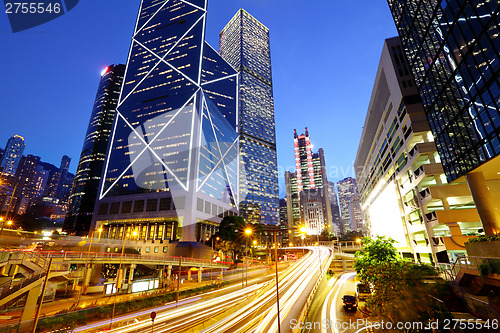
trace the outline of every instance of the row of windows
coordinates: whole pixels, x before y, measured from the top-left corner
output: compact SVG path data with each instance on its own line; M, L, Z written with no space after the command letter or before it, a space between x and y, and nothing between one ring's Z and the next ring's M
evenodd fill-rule
M173 200L169 197L167 198L153 199L129 201L117 202L104 202L99 205L98 215L119 214L150 212L174 210L180 210L184 209L185 203L185 197L177 197Z

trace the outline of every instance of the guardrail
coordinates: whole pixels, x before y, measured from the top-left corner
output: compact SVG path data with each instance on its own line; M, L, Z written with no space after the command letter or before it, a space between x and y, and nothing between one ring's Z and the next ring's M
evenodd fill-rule
M330 265L334 255L334 249L332 248L328 250L330 250L330 256L327 263L322 271L311 292L308 296L304 306L300 314L297 322L304 322L308 312L313 299L320 284L327 271L327 269ZM299 332L303 329L298 327L301 325L296 325L296 328L291 331L294 333Z
M437 266L438 271L443 275L444 279L451 282L451 285L464 302L468 309L474 314L479 317L486 319L490 318L500 320L500 315L489 303L467 294L456 281L456 279L461 268L478 270L479 265L485 260L493 259L495 258L467 256L459 256L453 264L448 264L438 263Z

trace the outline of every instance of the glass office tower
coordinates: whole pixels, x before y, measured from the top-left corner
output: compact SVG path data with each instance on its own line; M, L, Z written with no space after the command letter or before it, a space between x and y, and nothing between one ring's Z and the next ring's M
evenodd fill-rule
M64 224L63 230L71 234L83 235L88 233L90 226L95 203L97 196L107 148L112 129L114 117L125 70L125 65L120 64L109 66L103 70L97 92L82 150L70 197Z
M426 0L418 2L399 0L389 0L388 2L417 85L445 172L449 181L458 180L462 175L466 177L487 234L500 232L500 215L496 213L491 216L491 207L496 207L498 191L493 190L487 196L481 193L490 189L493 184L487 182L498 180L499 160L494 158L500 153L500 115L499 111L500 85L499 71L500 67L499 26L498 13L500 6L499 1L455 0L434 1Z
M251 223L278 224L278 189L274 107L270 49L269 29L241 8L221 32L219 50L222 57L238 71L240 88L239 95L240 117L239 116L241 162L240 183L241 202L240 207L240 215Z
M127 230L138 230L138 238L147 242L174 240L197 241L204 240L214 233L222 217L237 214L238 192L238 162L239 158L238 131L237 72L204 40L207 0L143 0L139 11L115 118L103 176L93 218L95 228L103 227L107 237L121 239Z

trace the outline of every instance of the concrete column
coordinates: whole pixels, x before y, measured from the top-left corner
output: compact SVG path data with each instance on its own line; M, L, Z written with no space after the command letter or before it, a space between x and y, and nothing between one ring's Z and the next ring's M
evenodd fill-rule
M203 267L199 267L198 274L198 283L201 283L202 281L202 275Z
M86 294L86 291L89 285L91 276L92 274L93 269L92 265L89 265L89 266L85 272L85 274L83 278L82 289L84 294Z
M347 266L346 259L342 258L342 267L344 272L347 271Z
M131 264L130 269L130 270L128 278L128 284L131 284L133 280L134 276L135 268L136 268L136 264Z
M134 273L136 266L135 264L131 264L129 275L127 281L127 293L131 293L132 291L132 283L134 275Z
M25 305L22 312L20 322L19 332L30 332L32 326L36 311L39 296L40 296L42 285L42 283L29 290Z
M187 274L187 280L190 281L191 281L191 271L192 270L188 269Z
M500 213L498 209L498 203L494 201L492 193L488 185L482 172L471 172L466 175L467 182L472 195L486 235L497 235L500 231Z
M172 267L173 266L169 265L167 271L167 285L170 286L171 282Z

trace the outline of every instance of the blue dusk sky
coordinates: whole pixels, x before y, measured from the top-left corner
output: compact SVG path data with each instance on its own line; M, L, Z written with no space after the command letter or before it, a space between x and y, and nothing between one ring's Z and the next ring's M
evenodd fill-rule
M384 40L397 35L386 0L341 1L337 0L303 1L292 0L209 0L206 39L217 50L219 33L239 8L243 8L270 29L278 157L281 186L283 182L283 170L294 169L293 134L294 127L301 134L308 126L314 150L323 147L330 181L337 181L353 174L353 166ZM75 8L57 19L26 31L12 34L6 13L0 13L1 68L0 99L0 147L4 147L9 137L15 134L23 136L27 145L24 153L41 156L43 161L58 165L63 154L72 157L70 171L75 173L102 69L108 65L126 62L140 0L82 0Z

